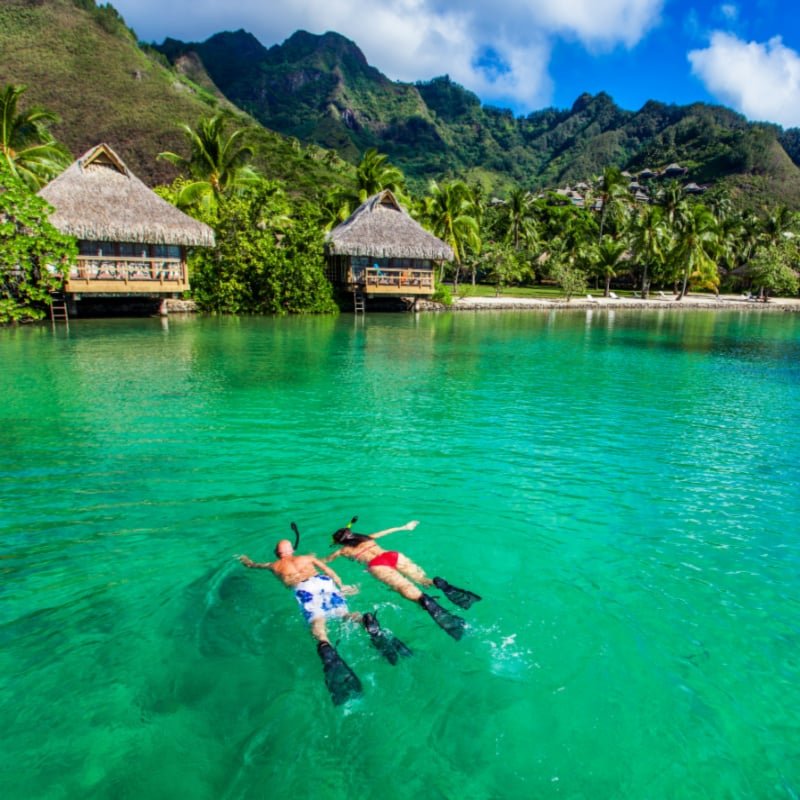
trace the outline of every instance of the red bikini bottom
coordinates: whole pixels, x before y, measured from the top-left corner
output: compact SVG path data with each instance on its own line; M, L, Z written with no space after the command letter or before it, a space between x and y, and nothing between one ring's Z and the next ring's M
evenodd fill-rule
M384 566L393 568L397 567L399 552L395 551L385 551L374 558L367 564L368 568L379 566Z

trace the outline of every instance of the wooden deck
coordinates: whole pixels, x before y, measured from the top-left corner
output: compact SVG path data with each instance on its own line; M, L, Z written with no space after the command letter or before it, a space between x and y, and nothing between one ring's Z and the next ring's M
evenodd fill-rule
M365 268L361 270L355 270L351 272L351 288L359 289L368 296L376 296L383 295L387 296L430 295L434 293L434 276L431 270L400 269L382 268Z
M181 259L128 257L120 258L101 256L80 256L65 281L64 292L71 294L111 294L116 295L139 294L170 294L183 292L189 289L189 284L186 264Z

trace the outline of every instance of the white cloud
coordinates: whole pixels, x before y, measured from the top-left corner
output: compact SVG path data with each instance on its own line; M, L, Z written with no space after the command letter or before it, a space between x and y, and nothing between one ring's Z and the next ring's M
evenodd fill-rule
M572 34L587 46L606 48L621 44L632 48L659 19L663 0L602 0L602 4L594 0L537 0L524 4L539 23L552 32Z
M732 106L753 120L767 120L788 127L800 125L800 54L783 44L781 37L775 37L764 43L746 42L731 34L718 31L712 34L709 47L691 51L688 56L694 74L698 76L709 92L722 102Z
M720 12L724 18L732 22L738 18L739 10L737 6L733 4L727 3L720 6Z
M576 40L591 50L607 50L618 46L633 47L659 20L664 0L603 0L601 8L596 0L464 0L397 0L383 4L365 0L291 0L287 4L267 3L262 0L240 0L234 4L219 0L114 0L114 5L143 40L160 40L167 36L188 40L201 40L218 31L245 28L267 46L282 41L299 28L318 34L332 29L355 41L371 63L393 79L407 81L422 80L446 73L486 100L510 102L532 108L548 103L553 94L548 69L551 49L556 38ZM479 56L489 50L504 69L486 69Z

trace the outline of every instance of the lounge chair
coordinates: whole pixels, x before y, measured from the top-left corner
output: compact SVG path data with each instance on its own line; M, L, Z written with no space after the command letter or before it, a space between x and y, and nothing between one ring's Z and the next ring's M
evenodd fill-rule
M609 295L610 298L615 300L619 298L617 294L613 292L610 292Z
M586 298L588 302L597 303L599 302L599 300L593 296L587 293Z

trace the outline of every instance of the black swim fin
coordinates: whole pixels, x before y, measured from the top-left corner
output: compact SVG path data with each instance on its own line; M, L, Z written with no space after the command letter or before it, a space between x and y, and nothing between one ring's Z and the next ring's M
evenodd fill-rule
M452 637L457 640L461 639L464 633L465 619L452 614L443 608L430 595L422 594L418 602L430 615L439 626Z
M327 642L319 642L317 650L322 662L325 682L335 705L340 705L352 698L362 693L362 686L360 680L353 671L339 655L335 648Z
M468 590L458 588L453 586L444 579L436 576L433 580L433 584L442 591L449 600L460 607L465 609L469 609L473 603L482 600L480 596Z
M382 629L376 615L377 614L367 613L362 616L362 623L369 634L373 646L393 665L397 664L399 657L407 657L413 654L411 650L400 640Z

